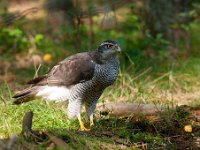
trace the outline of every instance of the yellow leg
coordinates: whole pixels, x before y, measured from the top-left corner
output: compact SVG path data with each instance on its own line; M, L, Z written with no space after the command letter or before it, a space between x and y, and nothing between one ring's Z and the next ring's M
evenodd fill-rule
M83 131L89 131L91 129L87 129L84 125L81 119L81 116L79 114L78 118L80 126L80 130Z
M94 126L93 115L94 114L90 115L90 128Z

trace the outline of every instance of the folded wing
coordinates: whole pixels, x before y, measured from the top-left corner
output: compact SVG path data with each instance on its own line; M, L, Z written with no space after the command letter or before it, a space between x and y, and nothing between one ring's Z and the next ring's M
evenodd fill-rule
M41 86L44 85L49 85L56 86L54 85L61 86L68 86L72 85L89 80L93 78L95 67L95 63L88 53L80 53L78 54L77 54L64 60L57 65L53 67L49 74L36 78L28 82L28 84L37 85Z

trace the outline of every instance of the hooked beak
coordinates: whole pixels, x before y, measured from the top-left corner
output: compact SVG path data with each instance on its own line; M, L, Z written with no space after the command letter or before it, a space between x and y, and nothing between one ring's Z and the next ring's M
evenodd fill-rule
M116 50L117 52L121 52L121 48L117 45L116 46Z

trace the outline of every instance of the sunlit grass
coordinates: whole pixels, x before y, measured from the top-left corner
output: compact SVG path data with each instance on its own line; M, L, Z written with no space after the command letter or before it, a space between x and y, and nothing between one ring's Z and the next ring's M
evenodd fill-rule
M61 104L56 104L50 103L40 100L36 100L29 103L20 105L14 105L8 104L4 105L4 104L0 106L1 107L0 128L0 135L4 137L8 137L21 131L22 121L24 114L29 111L33 111L34 114L33 121L34 122L33 127L35 129L43 129L64 128L73 128L73 127L78 129L79 126L74 124L67 119L66 110Z
M183 62L177 62L177 65L170 70L166 66L166 69L162 68L153 69L149 66L138 73L130 73L130 70L123 72L119 75L118 79L115 85L110 87L106 90L106 94L102 97L102 101L125 101L143 103L151 103L172 105L183 104L190 104L191 100L187 102L187 97L192 93L198 93L198 88L200 84L199 77L200 79L200 58L191 58ZM179 99L181 95L183 99ZM187 95L184 97L182 96ZM195 96L198 97L198 95Z

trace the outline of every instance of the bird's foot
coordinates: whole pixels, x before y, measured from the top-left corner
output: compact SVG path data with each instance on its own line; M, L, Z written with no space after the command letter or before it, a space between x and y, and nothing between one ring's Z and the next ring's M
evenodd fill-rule
M92 119L90 122L90 127L91 129L94 125L94 123Z
M79 130L82 131L89 131L91 130L87 128L83 125L84 126L81 126Z
M80 120L82 119L79 119L80 127L81 128L78 130L82 131L90 131L90 129L87 129L84 125L84 123Z

